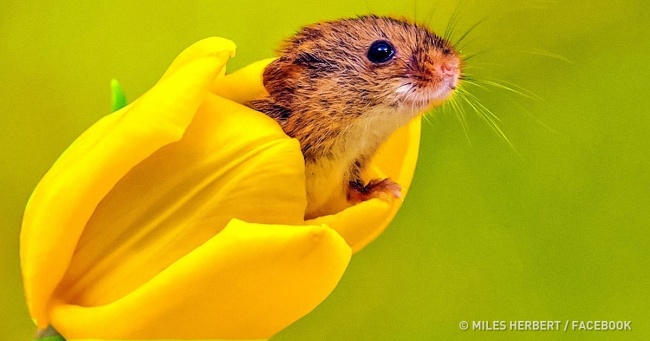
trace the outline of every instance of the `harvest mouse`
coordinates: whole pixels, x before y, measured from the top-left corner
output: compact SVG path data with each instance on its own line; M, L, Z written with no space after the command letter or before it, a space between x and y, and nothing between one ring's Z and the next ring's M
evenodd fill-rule
M401 197L399 184L389 179L363 179L363 170L380 145L397 129L427 110L441 104L453 94L461 77L461 56L450 43L422 26L406 20L370 15L308 25L284 42L279 51L279 58L270 63L263 72L263 84L269 93L268 97L250 102L249 106L275 119L289 136L298 139L305 159L308 203L305 218L311 218L336 212L348 205L373 198L393 199ZM343 198L343 207L337 199Z

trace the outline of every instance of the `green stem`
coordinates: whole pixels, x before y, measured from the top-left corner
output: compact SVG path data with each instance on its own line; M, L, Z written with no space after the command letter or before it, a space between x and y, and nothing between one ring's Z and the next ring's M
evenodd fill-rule
M113 79L111 81L111 112L117 111L122 108L126 105L126 97L122 88L120 84L117 80Z
M37 332L34 338L34 341L66 341L64 337L59 334L55 329L50 326L49 325L47 329L37 331Z

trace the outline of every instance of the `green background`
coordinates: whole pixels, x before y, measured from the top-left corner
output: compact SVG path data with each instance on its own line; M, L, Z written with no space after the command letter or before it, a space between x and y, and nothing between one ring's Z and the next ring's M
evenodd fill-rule
M645 18L650 6L642 1L531 1L469 0L459 7L455 38L477 21L485 19L467 38L466 53L486 51L467 62L475 78L513 84L536 94L525 96L495 88L467 88L502 119L500 124L516 151L500 138L478 116L467 110L467 136L453 112L435 112L425 121L419 163L410 194L393 224L378 240L354 257L340 285L319 308L281 333L273 340L446 340L457 339L504 340L545 339L650 340L649 263L649 156L650 114L647 85L650 75L650 27ZM22 210L32 189L51 164L74 138L109 110L109 79L119 78L131 100L150 88L181 49L202 38L215 35L231 38L238 44L238 55L229 66L231 70L272 54L279 41L305 23L367 13L402 15L431 23L432 28L443 31L459 2L410 0L399 3L392 1L185 1L181 2L127 1L60 2L4 0L0 17L0 192L0 262L0 340L28 340L34 332L23 299L18 260L18 236ZM458 326L462 320L632 320L632 332L565 332L461 331Z

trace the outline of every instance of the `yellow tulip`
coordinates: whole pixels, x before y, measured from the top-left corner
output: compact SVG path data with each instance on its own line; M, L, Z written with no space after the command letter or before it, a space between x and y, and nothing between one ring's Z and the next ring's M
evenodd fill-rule
M61 156L37 186L26 207L20 239L22 271L29 310L39 330L51 326L68 339L267 339L309 312L332 292L346 268L351 255L377 237L392 219L402 202L373 199L332 215L305 221L303 216L306 205L304 165L298 142L285 135L275 120L240 104L265 94L260 75L269 60L258 62L230 75L224 75L226 62L234 54L235 44L222 38L209 38L196 43L180 54L155 86L135 102L107 116L85 131ZM369 172L372 177L391 177L408 189L417 157L420 124L418 120L397 132L380 150Z

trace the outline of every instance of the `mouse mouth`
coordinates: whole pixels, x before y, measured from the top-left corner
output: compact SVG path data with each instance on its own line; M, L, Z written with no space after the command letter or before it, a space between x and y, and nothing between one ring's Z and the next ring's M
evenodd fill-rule
M398 88L397 93L400 94L401 101L405 107L409 107L416 111L422 111L442 104L452 96L457 86L457 82L446 81L436 87L427 89L417 89L417 87L405 85ZM408 88L408 91L403 90Z

